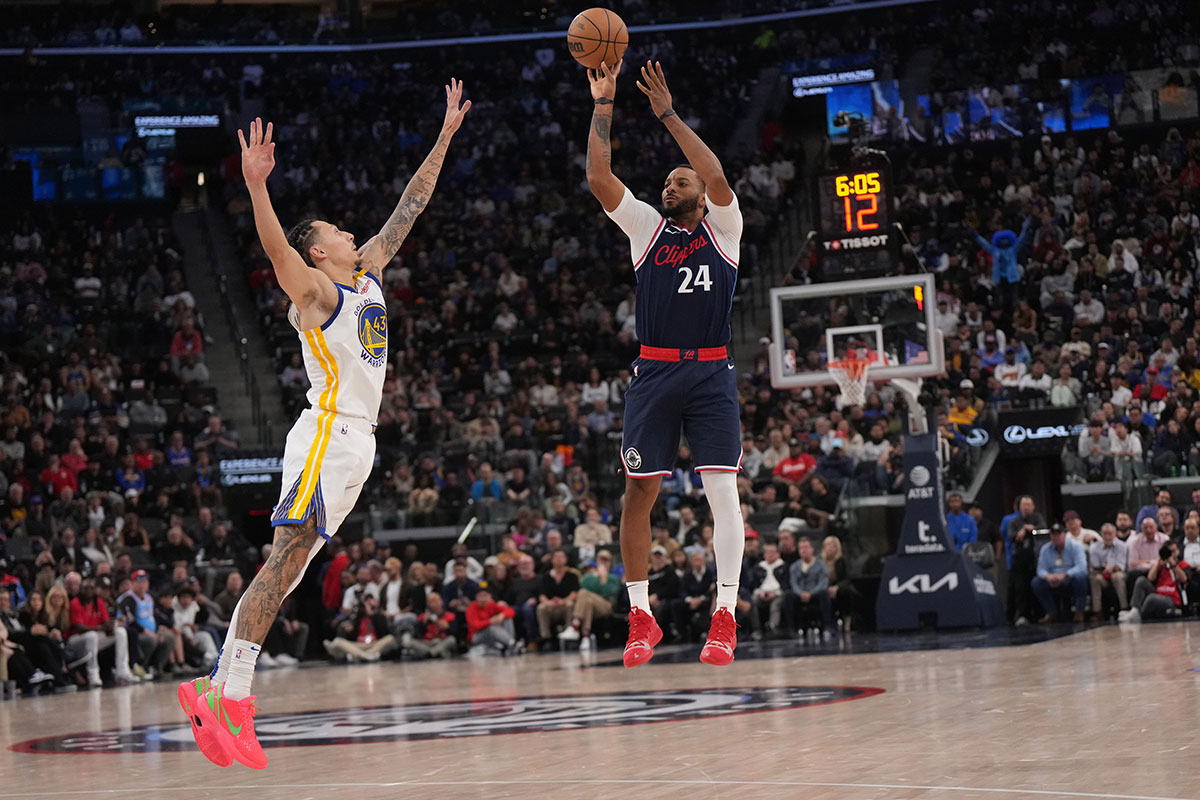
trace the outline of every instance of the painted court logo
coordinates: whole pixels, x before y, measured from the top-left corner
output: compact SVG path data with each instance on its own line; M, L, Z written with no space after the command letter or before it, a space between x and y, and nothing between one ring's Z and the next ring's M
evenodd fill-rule
M503 734L549 732L691 720L816 706L880 695L883 689L859 687L796 686L788 687L699 690L680 690L530 697L373 707L256 716L256 734L263 748L445 739ZM195 750L189 723L183 722L65 735L17 743L9 749L23 753L146 753Z

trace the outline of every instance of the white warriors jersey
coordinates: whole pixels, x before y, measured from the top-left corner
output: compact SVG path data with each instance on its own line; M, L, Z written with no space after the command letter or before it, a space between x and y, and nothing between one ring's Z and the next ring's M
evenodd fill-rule
M360 419L375 423L381 402L387 359L387 314L381 285L374 275L359 270L353 278L353 286L334 282L339 294L337 307L328 320L318 328L300 331L298 311L293 304L288 315L289 321L298 330L304 363L311 385L306 398L315 410Z

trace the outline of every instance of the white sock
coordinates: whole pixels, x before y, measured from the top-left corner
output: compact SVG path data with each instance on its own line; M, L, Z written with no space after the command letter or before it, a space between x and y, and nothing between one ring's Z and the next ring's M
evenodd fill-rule
M225 640L219 651L217 662L210 676L210 683L225 683L228 679L232 654L235 650L237 642L236 635L240 608L245 594L239 600L231 617ZM323 537L318 537L308 554L305 567L297 576L284 595L285 599L294 591L303 578L309 564L324 545ZM247 697L249 684L247 682Z
M701 472L702 484L713 516L714 526L714 548L717 570L717 608L727 608L731 614L735 614L744 550L745 530L737 488L737 477L735 473L712 470Z
M649 593L648 590L649 580L642 580L640 581L628 581L627 586L630 599L631 608L639 609L652 614L648 597Z
M225 696L232 700L240 700L250 695L256 662L261 649L259 644L246 640L234 639L231 656L223 692Z

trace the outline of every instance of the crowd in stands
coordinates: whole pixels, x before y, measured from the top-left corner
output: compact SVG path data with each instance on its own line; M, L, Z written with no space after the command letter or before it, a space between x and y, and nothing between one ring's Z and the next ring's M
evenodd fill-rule
M1005 588L1008 619L1017 626L1053 623L1070 617L1075 623L1116 618L1122 624L1140 624L1143 620L1193 616L1200 610L1200 488L1192 489L1189 504L1178 503L1169 490L1159 488L1153 500L1135 511L1120 509L1096 529L1086 527L1078 510L1067 510L1060 520L1050 521L1028 494L1015 499L1012 511L997 522L986 518L979 504L964 505L959 494L950 495L946 515L953 543L989 573Z
M0 232L0 567L6 651L20 645L15 680L64 686L100 684L97 654L116 652L115 678L123 683L152 669L213 656L212 640L194 633L196 608L187 595L214 591L212 570L243 560L245 548L222 522L213 523L210 507L221 503L215 460L237 444L237 434L222 423L204 360L206 339L203 317L184 281L179 243L164 219L111 210L95 215L47 209L16 214ZM164 581L184 562L190 569L159 611L161 631L155 633L153 606L137 624L115 623L135 576L149 570ZM185 581L198 575L207 578L205 587ZM170 621L171 602L178 594L175 622Z
M608 637L627 605L614 545L621 481L616 469L623 399L636 349L628 244L586 190L582 165L591 105L582 73L561 48L533 44L470 52L422 52L420 70L382 56L231 58L203 66L178 58L82 72L29 61L0 81L115 105L126 91L201 89L262 106L275 124L279 163L270 187L282 221L323 215L364 239L378 230L431 144L443 109L436 76L465 75L474 108L453 146L434 199L384 277L392 348L376 440L382 463L364 497L400 527L457 524L467 509L510 530L499 552L422 561L415 546L396 553L371 539L334 544L320 575L324 616L304 619L292 600L278 618L259 664L302 659L318 637L333 658L360 661L553 646ZM179 249L166 222L112 215L94 218L40 211L14 217L0 238L0 377L4 403L0 449L0 665L22 688L86 686L203 669L211 663L234 605L263 555L226 521L214 461L239 443L218 414L204 363L205 325L181 277ZM969 430L989 409L1027 405L1079 406L1091 424L1073 449L1081 478L1100 479L1143 469L1165 474L1200 466L1200 297L1196 297L1200 133L1183 123L1174 129L1125 129L951 149L895 151L897 215L912 242L904 265L938 274L938 327L945 333L949 375L936 385L946 409L939 425L955 474ZM775 392L760 357L743 377L743 495L747 550L738 615L750 635L767 638L817 626L824 636L864 615L838 539L838 497L850 484L885 493L899 488L903 407L883 386L861 407L841 407L832 391ZM712 529L686 444L653 517L651 601L660 624L676 642L701 637L713 591ZM1046 79L1186 56L1186 22L1164 37L1119 35L1133 5L1027 4L1028 57ZM722 31L635 42L626 60L662 59L681 115L721 154L750 93L759 60L737 55ZM302 402L305 383L283 297L257 242L235 155L226 162L222 195L292 411ZM726 164L746 218L741 270L753 273L772 223L798 191L802 158L772 122L758 155ZM650 199L680 154L629 82L617 96L613 168L638 196ZM835 40L790 27L753 40L760 56L791 49L807 59L840 52L878 36L882 51L908 52L880 20ZM923 37L977 54L955 77L1013 60L981 56L1007 43L973 33L1012 23L1011 7L983 3L971 36L949 35L956 22L933 14ZM1153 31L1166 27L1178 4L1163 1L1139 12ZM1075 53L1062 31L1084 19L1100 33ZM821 280L819 261L801 257L788 280ZM1037 563L1017 591L1030 616L1038 577Z
M582 520L593 506L608 518L621 492L617 456L624 394L638 346L634 334L633 278L626 240L585 187L584 160L591 103L578 66L559 50L531 46L504 50L516 79L468 68L472 115L455 140L432 201L382 279L389 304L390 363L376 437L384 474L369 488L371 502L402 526L456 523L468 505L495 505L492 521L514 521L518 509L540 509L547 518ZM270 184L275 208L286 224L313 215L329 218L365 239L379 229L434 139L445 99L426 77L464 69L461 60L434 56L418 77L377 58L346 59L332 69L325 62L285 61L264 70L258 91L274 118L279 164ZM684 69L683 42L629 53L629 63L653 55L664 60L681 113L719 151L730 136L734 118L702 113L714 104L735 109L745 103L750 74L731 55L712 50ZM227 163L226 200L266 329L278 354L279 377L293 411L303 403L306 380L284 297L258 242L235 158ZM741 275L752 274L769 225L799 184L794 152L776 143L749 161L729 163L746 220ZM677 147L635 94L619 96L613 159L615 172L641 197L656 198L664 170L681 158ZM666 483L670 512L700 488L684 449L678 474ZM364 117L356 132L343 128L342 113ZM314 92L297 96L295 85L313 85Z

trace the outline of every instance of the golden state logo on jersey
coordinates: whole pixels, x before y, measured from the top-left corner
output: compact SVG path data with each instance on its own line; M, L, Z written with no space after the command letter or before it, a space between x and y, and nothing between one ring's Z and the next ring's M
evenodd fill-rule
M361 358L373 366L382 366L387 356L387 316L385 307L379 303L371 300L364 300L355 310L358 323L358 336L362 348Z

